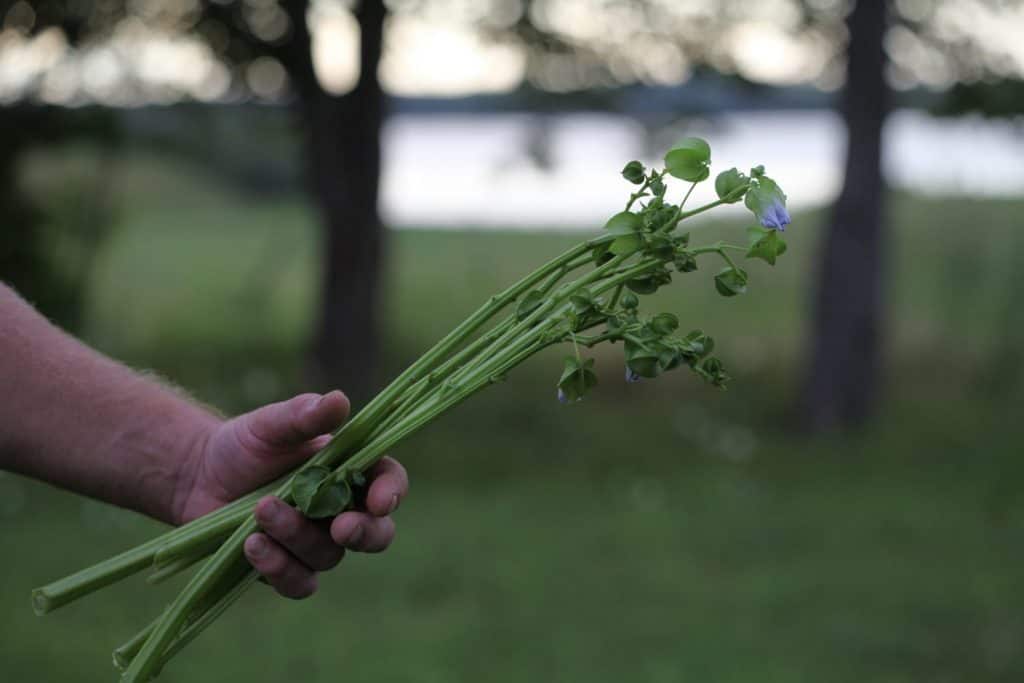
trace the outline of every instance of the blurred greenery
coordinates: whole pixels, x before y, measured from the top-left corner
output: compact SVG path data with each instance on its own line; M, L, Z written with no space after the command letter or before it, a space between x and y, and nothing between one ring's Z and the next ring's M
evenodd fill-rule
M383 556L351 556L312 600L292 604L259 587L167 669L164 681L621 681L1014 681L1024 676L1024 499L1020 492L1020 343L1024 338L1015 271L1024 263L1019 221L1024 202L895 196L891 205L895 242L889 246L887 396L880 420L867 433L810 439L790 433L788 407L802 350L807 295L821 215L795 215L789 251L776 268L752 262L750 294L725 301L715 294L709 266L658 296L665 307L714 335L736 384L722 394L683 374L626 386L618 347L597 354L602 385L591 399L566 408L555 402L556 352L532 362L398 449L413 478L412 494L400 511L397 545ZM95 346L138 367L152 368L223 411L236 412L298 392L318 278L314 218L298 198L253 199L190 167L140 154L121 159L113 170L117 223L91 271L83 335ZM11 681L113 681L107 652L150 620L179 584L150 589L137 579L41 619L31 614L29 588L108 556L156 531L158 525L125 512L10 475L0 475L0 532L6 547L1 598L0 679ZM385 338L390 373L409 362L485 297L578 238L568 234L400 231L391 234ZM59 179L62 155L33 156L24 180L42 199ZM696 223L693 240L717 239L719 223ZM725 231L741 231L742 219L725 220Z

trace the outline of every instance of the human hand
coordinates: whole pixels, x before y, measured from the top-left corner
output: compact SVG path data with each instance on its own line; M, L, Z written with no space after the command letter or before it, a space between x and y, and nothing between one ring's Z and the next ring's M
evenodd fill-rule
M197 446L182 479L182 490L175 498L179 500L177 518L182 524L216 509L269 482L315 455L330 439L329 433L348 418L349 400L338 390L324 395L304 394L283 402L271 404L213 426ZM317 588L316 573L333 568L342 560L346 549L365 552L379 552L390 546L396 529L390 516L408 490L407 473L400 463L385 456L367 474L368 486L364 509L345 511L331 520L311 520L276 497L264 496L255 507L255 516L263 531L248 536L243 549L252 566L283 596L296 599L310 596Z

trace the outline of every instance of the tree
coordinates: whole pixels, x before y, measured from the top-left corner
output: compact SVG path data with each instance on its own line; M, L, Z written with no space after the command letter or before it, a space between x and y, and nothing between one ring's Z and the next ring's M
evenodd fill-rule
M379 182L381 168L380 137L384 114L384 98L377 74L382 48L385 9L382 0L363 0L356 12L361 35L359 76L356 85L347 95L332 95L322 88L314 73L309 31L304 20L308 7L308 0L289 0L285 6L296 30L282 58L299 96L296 105L304 137L308 184L320 210L324 226L323 281L313 356L314 376L329 386L342 386L356 398L368 397L378 350L378 329L377 318L380 268L384 234L378 210Z
M292 0L255 4L238 1L146 5L128 2L84 3L35 2L0 0L0 15L28 34L58 28L71 46L88 46L110 37L123 22L143 23L164 31L198 37L231 72L234 94L245 94L245 69L262 59L283 66L292 87L294 108L305 151L307 184L323 224L323 275L317 328L312 351L311 380L326 387L341 386L358 398L370 392L378 345L376 314L383 231L377 207L380 164L379 136L384 115L384 97L377 77L386 11L382 0L362 0L354 12L360 29L360 67L357 85L346 95L333 95L322 88L314 71L308 22L309 0ZM26 246L38 237L22 197L16 197L7 182L0 198L6 211L24 213ZM17 157L26 139L8 135L0 149L0 178L11 178Z
M826 232L815 295L811 357L802 395L801 418L806 427L816 431L862 424L871 412L878 382L880 310L882 286L882 258L884 185L881 168L882 128L890 106L890 93L885 78L886 58L883 43L887 22L887 2L860 0L847 18L849 38L846 85L842 97L841 113L847 129L845 177L841 193L833 208L830 229Z

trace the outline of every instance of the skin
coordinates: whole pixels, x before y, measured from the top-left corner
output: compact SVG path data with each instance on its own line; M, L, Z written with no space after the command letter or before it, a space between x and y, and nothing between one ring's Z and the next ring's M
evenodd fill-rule
M0 283L0 416L0 468L23 474L178 525L204 515L280 476L317 452L349 415L349 401L339 390L324 394L303 394L226 420L175 389L101 355L52 325L6 285ZM317 590L317 573L335 567L347 551L378 552L388 548L396 533L391 515L409 489L405 469L392 458L383 458L369 473L365 509L345 512L333 519L314 523L272 495L259 500L253 511L263 531L247 538L244 549L248 561L281 595L291 598L305 598Z

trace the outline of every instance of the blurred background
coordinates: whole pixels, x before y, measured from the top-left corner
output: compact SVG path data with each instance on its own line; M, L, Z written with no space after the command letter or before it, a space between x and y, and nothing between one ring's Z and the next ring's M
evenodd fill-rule
M554 401L559 352L540 357L400 447L413 481L394 549L379 557L350 557L313 600L293 604L257 589L168 668L161 681L359 681L1018 681L1024 679L1024 516L1021 403L1024 394L1024 217L1024 6L1008 0L775 0L759 2L696 0L217 0L0 1L0 275L58 323L114 357L158 373L228 414L301 392L339 387L363 401L491 294L601 226L632 190L617 173L633 157L653 164L680 135L700 135L713 146L713 171L764 164L787 192L794 218L780 265L752 264L750 293L726 301L702 270L658 294L659 304L713 335L736 383L724 394L680 374L626 386L617 347L599 353L600 391L569 409ZM0 473L0 535L6 547L0 585L0 678L7 681L111 681L107 652L148 622L177 587L128 582L40 620L29 610L28 590L152 536L159 526L136 515ZM694 242L740 235L749 219L736 206L694 223Z

